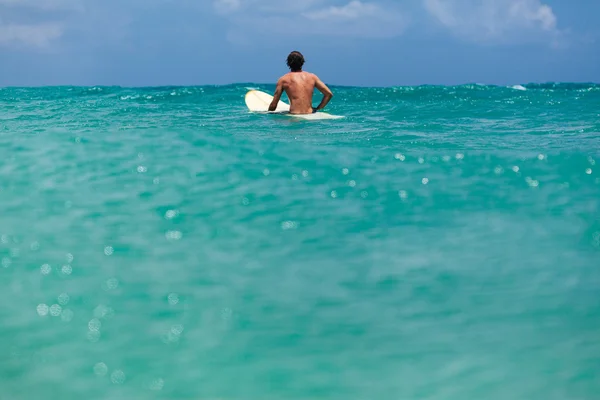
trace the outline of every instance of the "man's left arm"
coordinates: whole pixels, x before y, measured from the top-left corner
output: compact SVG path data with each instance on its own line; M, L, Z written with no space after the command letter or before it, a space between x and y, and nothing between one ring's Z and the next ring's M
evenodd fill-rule
M313 106L313 112L316 112L324 108L329 102L333 96L333 94L329 88L315 75L314 76L315 82L315 86L324 96L320 104L315 109Z
M268 111L275 111L277 107L277 105L282 95L283 91L283 84L281 78L277 83L275 92L273 100L269 106Z

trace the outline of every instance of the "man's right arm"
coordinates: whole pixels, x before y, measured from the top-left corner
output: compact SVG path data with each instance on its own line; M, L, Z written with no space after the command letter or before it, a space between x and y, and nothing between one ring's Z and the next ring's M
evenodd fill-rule
M314 112L318 111L322 109L326 106L333 96L333 94L329 88L315 75L315 86L323 95L324 96L319 106L314 109Z
M284 79L280 78L277 83L273 99L271 103L268 108L268 111L271 112L276 110L278 103L282 95L283 91L283 80Z

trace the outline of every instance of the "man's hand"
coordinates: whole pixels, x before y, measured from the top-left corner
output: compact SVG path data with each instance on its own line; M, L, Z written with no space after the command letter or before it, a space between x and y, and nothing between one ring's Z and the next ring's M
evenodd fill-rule
M277 83L276 89L274 94L274 98L269 106L268 111L272 112L276 110L277 106L278 103L282 95L283 91L283 84L281 78Z

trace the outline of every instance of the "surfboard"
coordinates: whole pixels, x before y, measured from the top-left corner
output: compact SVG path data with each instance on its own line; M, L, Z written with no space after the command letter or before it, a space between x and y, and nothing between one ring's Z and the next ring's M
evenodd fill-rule
M245 96L245 102L250 112L256 112L274 114L280 114L295 118L309 120L337 119L345 117L322 112L318 112L310 114L289 114L290 105L280 100L278 103L275 111L269 112L268 108L274 97L267 93L257 90L249 90Z

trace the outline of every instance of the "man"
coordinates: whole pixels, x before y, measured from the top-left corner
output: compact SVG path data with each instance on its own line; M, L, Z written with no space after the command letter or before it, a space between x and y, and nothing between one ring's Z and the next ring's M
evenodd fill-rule
M333 95L330 89L314 74L301 70L305 61L303 55L297 51L292 51L287 58L287 64L291 72L283 76L278 80L273 100L269 107L269 111L275 110L284 90L290 100L290 114L308 114L316 112L324 108L331 99ZM313 93L315 86L324 96L318 107L314 108L312 102Z

